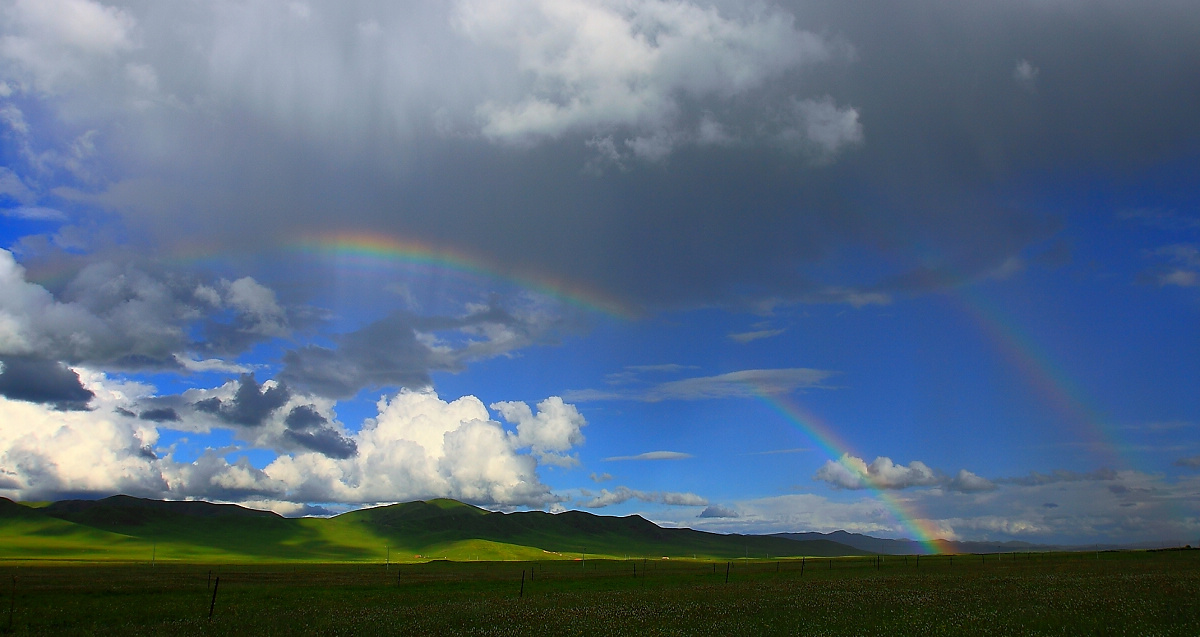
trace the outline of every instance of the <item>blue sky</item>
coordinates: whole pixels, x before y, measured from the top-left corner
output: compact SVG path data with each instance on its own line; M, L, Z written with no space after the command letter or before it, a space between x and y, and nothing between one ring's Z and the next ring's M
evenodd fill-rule
M0 5L0 496L33 500L114 495L237 502L297 516L421 498L453 497L498 510L574 508L723 532L854 531L897 537L1075 542L1195 542L1200 533L1200 147L1199 11L1185 3L916 2L864 12L841 3L626 0L461 0L443 3L167 3L13 0Z

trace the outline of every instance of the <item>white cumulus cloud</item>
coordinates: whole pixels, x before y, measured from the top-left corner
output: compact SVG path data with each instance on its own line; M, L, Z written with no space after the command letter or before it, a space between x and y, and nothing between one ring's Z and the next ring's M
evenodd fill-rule
M878 457L868 465L863 459L844 453L838 461L828 460L817 472L813 479L825 482L839 489L902 489L919 486L932 487L943 487L953 491L974 492L993 490L995 486L992 482L964 469L951 477L933 469L921 461L913 461L906 465L896 464L888 457Z

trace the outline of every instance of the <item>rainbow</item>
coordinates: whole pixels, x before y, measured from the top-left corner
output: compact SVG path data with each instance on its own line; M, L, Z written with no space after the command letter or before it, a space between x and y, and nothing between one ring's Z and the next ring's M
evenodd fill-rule
M506 281L520 287L557 300L567 305L621 319L633 318L637 314L630 306L612 297L580 284L541 274L527 273L512 274L506 269L480 258L470 256L451 248L413 240L403 240L381 235L362 233L334 233L301 238L287 243L284 249L305 254L336 259L339 266L354 265L365 267L375 267L382 263L428 266L459 272L475 277Z
M817 415L782 396L768 393L755 386L756 396L810 438L832 458L860 477L898 522L910 530L927 554L939 554L943 552L938 540L943 531L931 521L923 517L908 503L898 498L878 485L858 468L847 462L847 457L857 455L850 451L848 446L839 440L830 425Z

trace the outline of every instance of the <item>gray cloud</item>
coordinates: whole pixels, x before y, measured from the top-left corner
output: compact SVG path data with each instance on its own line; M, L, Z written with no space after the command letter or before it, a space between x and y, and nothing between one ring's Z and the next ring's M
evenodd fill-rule
M635 400L647 402L658 402L668 400L699 400L748 397L764 394L784 394L807 388L825 388L824 381L838 373L833 371L803 368L741 370L712 376L687 378L655 384L648 387L636 389L606 390L584 389L565 392L565 398L577 402L607 400ZM639 380L636 375L622 373L619 384L628 384Z
M703 518L737 518L741 516L735 509L720 505L709 505L696 517Z
M87 410L89 401L94 397L94 393L83 386L77 373L58 362L26 357L10 356L0 358L0 395L12 399L51 405L56 409L62 411L74 411Z
M1055 470L1049 473L1032 472L1026 476L1008 477L995 479L994 482L1002 484L1013 484L1023 486L1033 486L1060 483L1103 481L1111 481L1119 478L1119 473L1111 469L1104 468L1091 472L1076 472L1064 470Z
M605 461L652 460L672 460L685 459L693 457L691 454L681 452L669 451L654 451L635 455L627 456L617 456L604 458Z
M1177 466L1196 469L1200 469L1200 455L1182 458L1173 463Z
M328 423L328 420L311 405L303 405L295 407L291 410L285 420L285 424L289 429L298 430L304 430L318 428Z
M291 322L305 320L296 310L285 309L275 299L273 292L248 276L233 282L222 280L207 282L199 276L174 272L155 265L102 261L85 265L56 292L27 280L25 271L9 251L0 249L0 313L11 318L11 328L0 334L0 355L33 355L74 364L90 364L112 369L160 369L182 371L186 363L195 366L188 350L211 350L220 354L237 353L258 342L289 334ZM206 336L197 342L188 334L193 327Z
M328 420L312 406L303 405L293 408L285 419L286 429L283 434L284 439L306 449L315 451L329 457L343 459L357 455L357 446L355 442L329 426Z
M758 330L728 334L728 338L743 344L762 339L769 338L780 335L786 331L785 329L763 329Z
M405 313L396 313L354 332L333 337L336 347L310 345L287 352L283 358L284 367L278 376L280 380L322 396L343 398L352 396L364 388L405 387L418 389L431 386L431 371L459 371L469 361L489 358L550 338L559 323L552 321L547 323L539 316L516 316L498 307L479 308L461 317L426 317ZM459 340L434 341L440 333Z
M590 508L601 508L622 503L634 499L646 502L658 503L673 506L703 506L708 504L706 499L693 493L673 492L649 492L636 490L623 486L618 486L614 490L602 489L599 494L584 503L583 506Z
M143 411L137 418L154 422L176 422L180 420L180 416L174 408L168 407L154 408Z
M281 383L266 387L260 386L252 373L242 375L238 381L238 386L233 397L227 400L214 397L198 401L192 405L196 410L218 416L222 421L232 424L254 427L262 424L272 412L286 404L292 394L287 386Z

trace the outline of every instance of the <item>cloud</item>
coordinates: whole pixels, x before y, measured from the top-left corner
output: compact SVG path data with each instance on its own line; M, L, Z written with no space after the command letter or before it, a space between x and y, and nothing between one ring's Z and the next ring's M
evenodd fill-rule
M611 491L604 489L597 495L582 505L588 508L600 508L623 503L630 500L635 499L645 502L664 504L670 506L703 506L708 504L706 499L693 493L673 492L649 492L634 490L624 486L620 486Z
M893 506L880 497L862 492L849 492L862 496L847 501L845 491L835 499L813 494L796 494L738 501L730 506L739 513L739 518L694 517L665 510L651 517L656 522L724 533L827 532L842 530L884 537L914 538L914 526L933 530L932 536L946 539L1003 541L1016 540L1044 543L1144 542L1148 537L1174 541L1195 536L1196 521L1180 515L1180 502L1192 502L1200 479L1190 475L1173 481L1163 475L1123 471L1114 473L1110 481L1083 480L1036 484L999 483L988 493L962 493L933 489L916 490L902 495L906 511L921 512L915 521L896 520ZM1049 475L1065 473L1053 470Z
M59 210L42 206L19 206L17 207L0 209L0 214L11 217L20 219L40 221L66 221L67 215Z
M745 370L706 377L689 378L660 384L647 391L644 399L650 402L665 400L691 400L754 396L760 393L771 394L790 393L802 388L821 387L824 380L836 373L831 371L803 368L763 369Z
M1169 230L1181 230L1200 229L1200 218L1190 215L1179 213L1176 209L1144 208L1132 208L1119 210L1115 215L1118 220L1134 222L1150 227Z
M1193 244L1181 243L1161 247L1148 253L1150 257L1159 259L1167 263L1147 275L1154 283L1160 286L1195 287L1200 286L1200 247Z
M964 469L960 469L958 473L944 485L949 489L964 493L981 492L990 491L996 488L995 484L989 480Z
M236 390L233 396L224 400L214 397L195 402L192 406L199 411L214 414L226 423L254 427L262 424L271 413L286 404L292 395L285 384L271 382L267 385L260 386L252 373L242 375L238 381Z
M80 381L94 396L91 411L57 411L50 405L0 398L0 468L13 486L0 488L5 496L27 499L53 499L63 494L128 494L156 498L246 501L374 503L446 496L476 503L510 506L542 506L559 500L537 475L538 458L516 431L506 431L473 396L445 403L431 392L404 391L380 402L378 416L366 421L360 431L350 433L329 418L328 404L289 402L290 408L276 409L258 426L240 426L234 431L251 435L250 447L292 447L261 470L244 458L225 460L239 448L209 449L189 463L176 459L172 450L160 455L154 449L161 428L185 430L203 425L196 418L214 418L201 412L179 414L180 421L155 421L138 418L121 404L154 402L153 388L84 371ZM219 390L233 396L251 384L245 379ZM686 498L664 493L660 501L683 502ZM266 393L255 383L260 398ZM563 414L574 408L563 404ZM558 404L550 398L543 405Z
M1162 274L1159 278L1159 285L1164 286L1191 287L1195 287L1200 286L1200 272L1188 270L1183 270L1177 269Z
M840 530L891 537L904 537L911 530L897 522L883 503L874 498L866 497L848 502L835 501L813 494L795 494L739 501L726 507L719 507L722 513L735 513L735 516L720 515L672 517L669 511L655 517L654 521L722 533L766 533L815 531L827 533ZM938 536L953 539L955 530L941 527ZM943 526L936 520L926 520L932 529Z
M817 472L814 479L827 483L839 489L859 490L864 489L884 489L895 490L913 487L943 487L950 490L967 493L993 490L996 486L992 482L964 469L953 476L947 476L932 469L921 461L912 461L907 466L895 464L889 457L878 457L868 465L863 459L844 453L839 461L828 460Z
M1105 468L1090 472L1078 472L1063 470L1056 470L1049 473L1031 472L1025 476L997 478L995 482L1001 484L1012 484L1026 486L1033 486L1077 482L1106 482L1118 479L1120 475L1117 471Z
M826 61L834 55L832 45L820 36L795 29L793 17L779 10L765 10L733 18L694 3L651 0L617 3L576 0L541 0L530 2L468 0L457 4L454 26L471 41L507 56L528 79L512 99L487 99L475 108L483 136L494 141L526 145L576 132L588 134L616 129L627 131L620 145L636 156L655 161L670 153L675 144L712 139L713 125L688 127L683 112L688 99L727 99L760 90L769 81L800 66ZM620 153L609 137L609 155Z
M1012 75L1014 80L1021 86L1030 90L1034 89L1040 70L1031 64L1028 60L1022 59L1014 67Z
M19 175L10 169L5 167L0 167L0 197L20 203L27 203L32 202L35 198L35 194L22 180Z
M470 396L446 403L432 393L405 390L379 403L379 415L351 437L359 452L353 458L337 459L313 453L282 455L264 469L267 474L289 486L289 499L296 501L339 502L377 502L433 497L450 497L474 503L541 506L557 500L537 474L537 456L518 451L529 446L490 417L482 402Z
M589 477L592 481L598 483L612 480L613 476L608 473L598 473L592 472Z
M702 518L737 518L741 516L735 509L719 505L710 505L703 510L697 517Z
M58 411L76 411L87 410L94 393L83 386L77 372L58 362L18 356L0 357L0 395L10 399L50 405Z
M277 378L296 387L322 396L340 398L352 397L364 388L404 387L418 389L430 387L432 371L461 371L467 362L495 357L549 338L560 325L547 315L530 313L514 314L496 307L477 307L460 317L431 317L402 313L395 313L356 331L333 337L334 347L311 344L286 352L283 357L284 367ZM439 340L438 335L447 333L455 337L472 337L463 344Z
M1173 463L1177 466L1196 469L1200 469L1200 455L1182 458Z
M229 310L234 315L231 321L208 320L204 326L203 348L208 351L223 354L240 352L257 342L290 335L292 331L291 323L294 312L290 312L280 305L274 292L250 277L243 277L233 281L221 280L211 286L202 284L196 286L192 294L195 300L213 310Z
M86 0L18 0L5 8L8 27L4 36L0 38L0 55L21 72L21 77L29 81L36 90L47 92L67 90L72 82L85 79L89 69L104 64L120 53L131 50L135 45L132 34L137 21L125 10Z
M261 308L239 300L233 285L223 293L191 277L165 272L150 272L131 264L99 262L84 266L57 295L26 279L26 272L9 251L0 249L0 355L36 356L76 364L93 364L119 369L179 369L191 349L202 346L189 337L189 328L196 328L215 338L205 340L203 346L238 353L251 345L281 334L278 322L264 328L267 317ZM266 288L246 277L241 284L260 292ZM232 323L223 323L225 309L232 313Z
M550 397L537 405L538 412L535 416L524 402L499 402L491 404L490 408L498 412L506 421L517 426L517 442L522 447L530 447L533 454L543 463L567 467L578 465L578 458L562 454L585 442L581 429L587 424L584 418L573 405L566 404L561 397Z
M861 306L977 280L1054 240L1063 223L1006 194L1010 185L1047 166L1090 165L1106 178L1123 178L1132 167L1180 157L1200 132L1187 70L1195 66L1200 19L1180 3L1155 3L1136 14L1127 4L1108 0L1089 7L947 5L930 1L864 13L846 4L817 5L639 1L360 3L312 9L309 20L297 19L285 3L106 7L95 3L59 0L48 13L31 2L8 6L0 82L22 101L6 106L14 160L7 166L34 196L20 205L60 206L42 195L43 167L77 164L49 186L75 217L121 222L111 236L135 236L168 252L199 243L250 253L345 227L369 227L378 235L433 244L509 275L561 281L573 290L593 290L635 309L834 302ZM898 255L868 268L829 267L863 247ZM1013 88L1023 60L1037 70L1038 99ZM626 168L596 174L583 169L603 153ZM65 27L74 6L93 16L86 31ZM787 131L802 140L800 153L781 140ZM71 33L109 34L90 45ZM329 202L351 202L331 218Z
M765 329L746 332L728 334L728 338L743 344L762 339L769 338L780 335L786 331L785 329Z
M335 429L329 426L329 421L312 405L301 405L292 408L285 420L287 428L283 435L285 439L296 444L303 449L311 450L331 458L345 459L357 455L357 446L355 442Z
M861 144L864 140L863 127L859 120L859 112L853 107L838 107L830 96L825 96L818 100L792 100L791 123L782 129L779 135L780 142L787 147L807 152L817 164L830 163L843 149Z
M753 397L763 394L786 394L800 389L825 387L823 381L837 373L832 371L804 368L742 370L713 376L689 378L659 383L641 390L608 391L587 389L583 390L571 390L565 393L569 399L579 402L591 400L635 400L647 402L658 402L666 400L698 400ZM634 382L634 377L622 377L622 383Z
M693 457L691 454L681 452L669 451L654 451L630 456L617 456L604 458L604 461L650 460L670 460L685 459Z
M179 415L175 409L168 407L163 408L154 408L143 411L138 417L143 420L147 420L153 422L178 422L180 419ZM127 415L132 413L125 410Z

